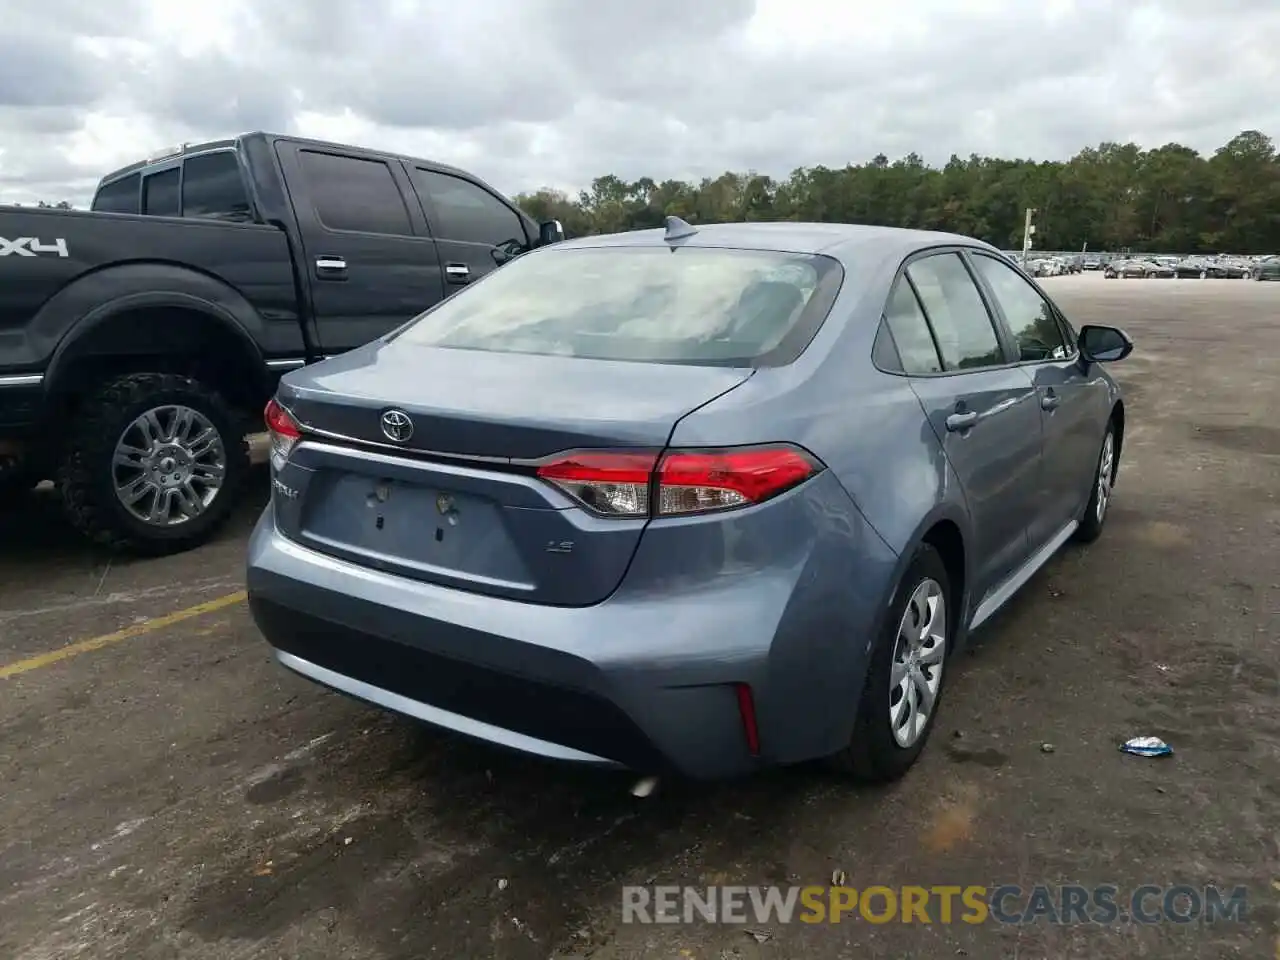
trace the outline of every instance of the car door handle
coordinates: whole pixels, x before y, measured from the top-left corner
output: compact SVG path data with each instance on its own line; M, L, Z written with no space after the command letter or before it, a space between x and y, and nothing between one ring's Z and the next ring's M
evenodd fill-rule
M320 256L315 259L315 272L318 279L334 280L347 278L347 264L344 258Z
M445 278L448 283L455 284L467 284L470 280L470 271L468 265L457 263L447 263L445 266Z
M969 411L965 412L957 412L953 413L946 418L945 425L947 430L951 432L961 432L969 430L978 422L979 414L974 411Z
M1051 391L1042 395L1040 399L1041 408L1046 411L1053 411L1060 405L1060 398Z

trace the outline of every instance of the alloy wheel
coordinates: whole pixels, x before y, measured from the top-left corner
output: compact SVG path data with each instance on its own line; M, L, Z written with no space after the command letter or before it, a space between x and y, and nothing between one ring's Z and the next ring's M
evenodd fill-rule
M227 455L223 439L211 421L199 411L184 405L165 405L145 411L127 426L117 441L112 462L112 482L117 499L133 517L151 526L170 527L192 520L204 513L221 491L226 476Z

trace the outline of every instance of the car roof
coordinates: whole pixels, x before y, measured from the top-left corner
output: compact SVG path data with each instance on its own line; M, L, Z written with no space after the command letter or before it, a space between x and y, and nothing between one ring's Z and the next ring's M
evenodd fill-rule
M807 254L824 254L843 261L852 259L868 248L874 248L878 258L889 253L905 256L916 250L949 245L963 245L984 249L1004 256L998 249L982 241L957 234L871 225L785 221L773 222L727 223L695 225L696 233L674 241L681 246L712 248L716 247ZM661 246L665 244L665 229L658 228L577 238L557 244L555 248L628 247Z
M194 156L215 151L237 149L243 141L257 139L268 143L287 142L322 150L336 150L350 156L374 159L403 161L438 172L462 177L483 184L473 173L428 159L342 143L268 132L260 130L241 134L233 138L226 138L196 143L184 143L158 155L136 161L108 173L100 179L97 189L136 173L146 173L179 163Z

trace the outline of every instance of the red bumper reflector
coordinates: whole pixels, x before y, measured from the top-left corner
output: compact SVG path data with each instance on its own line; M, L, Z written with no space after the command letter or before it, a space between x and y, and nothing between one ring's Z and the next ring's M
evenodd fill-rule
M749 685L743 683L735 684L739 710L749 752L753 756L758 756L760 752L759 734L752 691Z

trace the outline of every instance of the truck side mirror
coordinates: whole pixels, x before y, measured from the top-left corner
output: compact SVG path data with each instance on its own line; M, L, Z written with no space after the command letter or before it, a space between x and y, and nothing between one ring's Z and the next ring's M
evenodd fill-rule
M565 234L564 229L560 221L557 220L543 221L539 226L539 245L543 246L552 244L565 240Z

